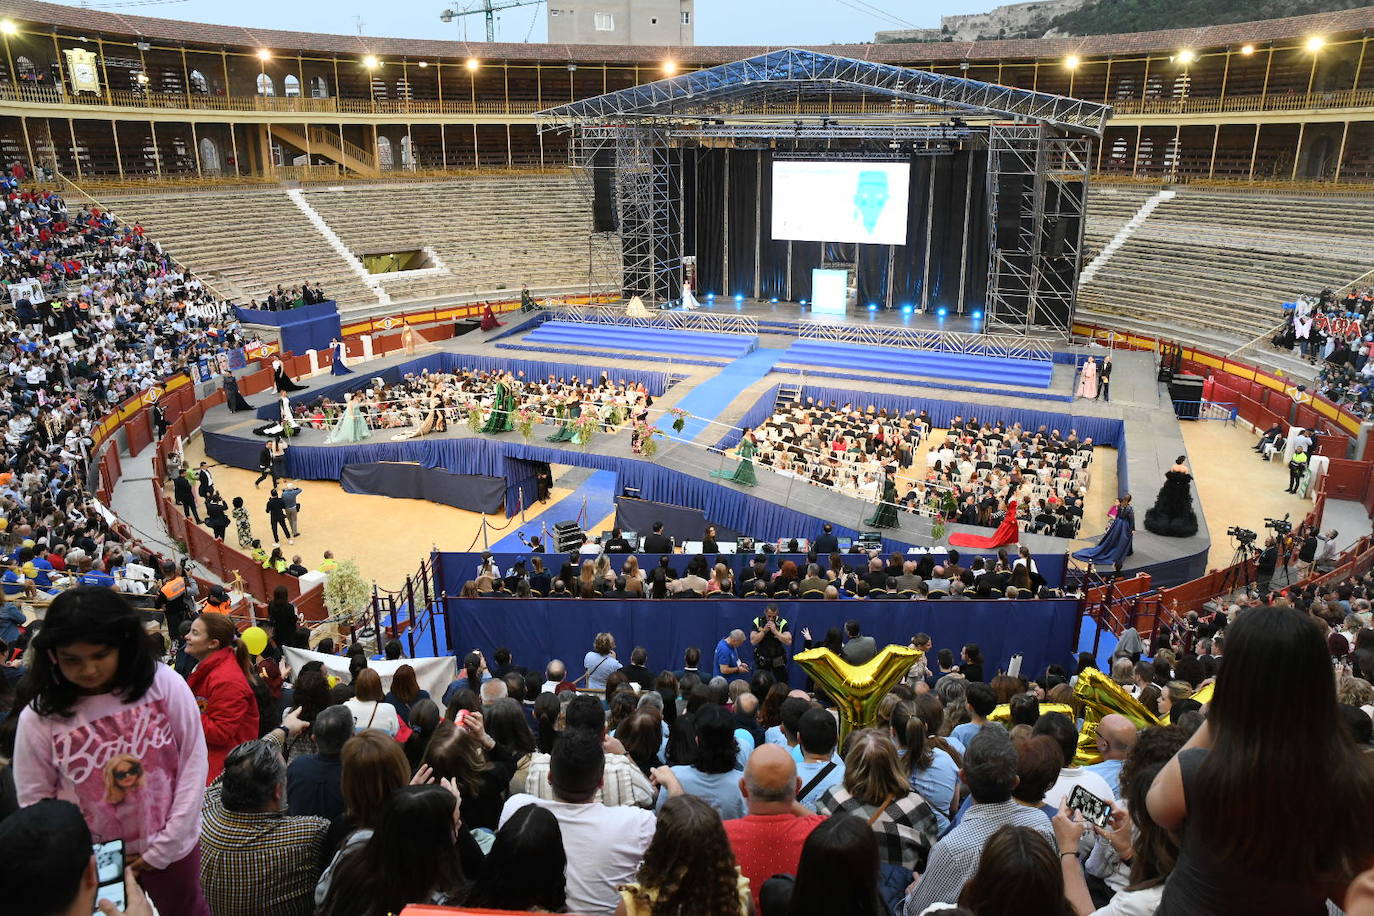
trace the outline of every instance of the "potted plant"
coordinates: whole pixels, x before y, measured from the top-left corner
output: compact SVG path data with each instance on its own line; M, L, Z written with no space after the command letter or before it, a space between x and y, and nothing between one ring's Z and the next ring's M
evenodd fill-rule
M336 567L327 573L324 585L324 600L326 609L331 617L352 621L366 608L371 596L371 588L361 575L355 562L351 559L346 559L339 562Z

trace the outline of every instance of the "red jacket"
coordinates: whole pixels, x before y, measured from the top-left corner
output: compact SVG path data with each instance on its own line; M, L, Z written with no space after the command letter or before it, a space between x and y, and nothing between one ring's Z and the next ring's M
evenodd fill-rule
M227 753L239 744L258 738L259 712L255 696L235 657L234 648L222 648L201 661L186 680L199 706L207 746L209 767L207 775L207 785L221 773Z

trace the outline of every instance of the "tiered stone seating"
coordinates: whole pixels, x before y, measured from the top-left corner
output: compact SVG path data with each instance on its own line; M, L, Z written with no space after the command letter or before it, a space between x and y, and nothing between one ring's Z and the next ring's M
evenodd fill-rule
M343 304L377 303L377 297L282 190L107 197L103 200L123 221L141 223L148 236L224 294L260 301L279 284L287 288L307 280L320 285L327 296Z
M1154 192L1156 188L1145 186L1090 184L1084 242L1092 255L1098 253L1136 213L1143 204Z
M415 299L456 292L470 292L561 285L586 280L588 273L588 238L592 221L590 202L570 175L476 177L438 182L306 191L305 198L356 255L431 247L448 271L412 277L379 275L392 300Z
M1350 283L1374 266L1374 198L1285 196L1272 192L1215 191L1183 187L1175 198L1163 202L1080 292L1079 305L1082 312L1191 326L1239 340L1253 339L1278 324L1278 304L1302 294ZM1090 199L1089 228L1093 225L1092 206L1101 199L1095 191Z

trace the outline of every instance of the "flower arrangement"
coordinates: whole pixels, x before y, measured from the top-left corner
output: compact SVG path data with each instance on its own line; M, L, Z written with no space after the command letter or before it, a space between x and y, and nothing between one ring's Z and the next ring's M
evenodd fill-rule
M932 521L931 536L937 542L943 539L947 530L947 518L942 514L937 514Z
M652 458L656 453L659 447L654 437L662 437L662 431L656 426L641 422L636 425L636 429L639 439L641 454L647 458Z
M467 424L471 432L476 433L480 433L486 421L485 413L479 404L470 401L465 407Z
M574 422L574 427L578 443L585 449L591 445L599 431L600 422L593 412L588 411L581 414Z
M687 411L678 407L670 408L669 412L674 418L671 425L675 432L681 432L685 425L686 420L691 414Z
M612 430L618 428L625 420L624 410L621 405L615 403L612 407L608 415L606 422L607 427Z
M515 413L515 427L520 433L526 442L530 441L537 418L536 412L527 406L523 406Z

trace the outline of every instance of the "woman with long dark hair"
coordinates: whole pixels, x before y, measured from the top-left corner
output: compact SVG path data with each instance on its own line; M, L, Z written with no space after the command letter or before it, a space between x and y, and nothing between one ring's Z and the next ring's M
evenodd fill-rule
M559 722L562 711L562 705L557 695L552 693L541 693L535 700L533 712L536 729L536 748L539 753L550 754L560 730Z
M423 762L431 768L436 779L452 779L461 791L464 822L471 828L483 827L493 830L497 828L502 806L508 794L508 788L516 766L504 756L494 753L495 743L485 731L480 713L471 712L464 716L462 726L450 721L440 722L431 741Z
M466 895L467 883L460 862L456 840L462 830L457 793L439 785L407 786L392 793L381 806L375 831L367 841L344 852L334 868L331 884L319 912L322 916L389 916L412 904L451 905L461 903Z
M207 784L222 772L224 756L238 744L258 738L259 706L252 686L254 678L250 666L250 656L246 646L239 640L237 630L231 618L219 613L204 612L193 622L185 646L186 652L199 661L187 680L201 712L208 753Z
M926 720L921 714L915 701L902 701L893 709L890 725L892 735L897 744L903 768L907 773L912 789L925 799L935 813L941 836L948 830L959 793L959 767L947 750L938 745L945 743L938 737L930 734Z
M296 707L298 717L308 723L313 723L317 714L332 704L328 685L321 662L308 663L296 677L292 690L291 701ZM295 737L287 739L283 752L288 762L299 756L316 753L318 749L310 730L308 728Z
M690 794L670 798L661 809L653 839L646 851L634 883L620 887L621 900L616 916L657 916L671 914L710 914L714 916L746 916L750 911L749 881L740 874L720 817L707 801Z
M1076 916L1065 895L1064 880L1056 852L1045 838L1032 828L1007 824L993 833L984 846L977 870L965 885L957 900L960 906L976 914L1033 913L1045 916Z
M272 599L267 608L267 615L273 628L273 636L278 646L303 648L297 636L299 628L297 610L294 604L289 600L287 588L283 586L278 586L274 589Z
M808 836L803 846L791 899L789 916L884 916L889 912L879 894L879 851L874 833L861 818L840 813L819 824Z
M536 748L536 742L520 702L509 697L504 697L496 700L488 706L483 723L484 729L494 743L491 753L493 757L509 763L513 772L509 782L509 795L523 792L529 766Z
M669 796L676 793L672 785L686 793L702 797L725 819L742 817L745 811L739 778L734 769L738 750L734 719L723 707L709 701L691 715L692 733L695 739L695 749L692 763L658 768L654 774L665 790L659 794L658 807L662 808ZM709 697L709 689L703 689Z
M418 770L429 743L442 719L442 714L437 704L431 699L423 699L417 701L411 708L409 725L411 732L404 745L404 750L412 771Z
M1204 723L1154 780L1147 797L1147 812L1162 828L1182 831L1181 853L1163 893L1159 914L1226 911L1253 914L1325 914L1325 900L1341 900L1347 887L1374 854L1368 823L1374 808L1374 765L1342 725L1323 627L1291 607L1257 607L1244 610L1227 629L1225 654ZM1274 805L1280 803L1316 829L1274 830ZM1254 685L1271 682L1275 671L1284 671L1283 689L1267 691L1259 703Z
M393 674L390 689L384 696L384 701L394 708L400 721L409 724L411 710L414 704L421 700L431 699L429 693L419 687L414 668L407 664L398 667Z
M192 691L169 667L159 664L138 612L111 588L79 587L56 596L32 640L32 662L20 689L30 701L19 714L13 765L18 804L25 807L48 797L72 801L80 808L96 843L123 839L126 859L161 912L209 916L199 879L199 817L207 764L205 735ZM116 801L106 781L120 788Z
M566 855L557 818L550 811L531 803L517 810L496 834L494 843L487 857L485 870L466 900L466 906L494 909L559 913L566 911Z

